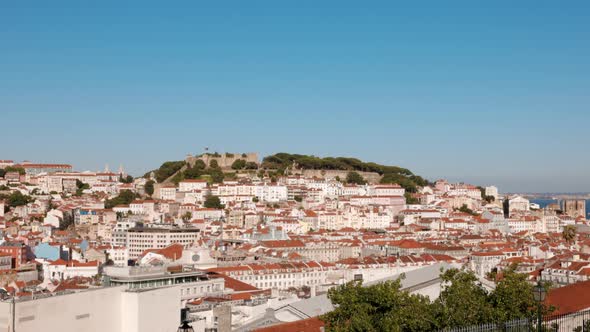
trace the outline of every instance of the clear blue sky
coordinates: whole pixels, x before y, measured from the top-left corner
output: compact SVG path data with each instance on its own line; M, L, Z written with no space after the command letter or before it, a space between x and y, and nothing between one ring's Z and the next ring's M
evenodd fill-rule
M230 1L211 4L195 1L154 2L138 1L123 8L120 1L99 1L91 4L79 1L3 1L0 5L0 159L72 163L78 169L100 169L108 162L113 169L122 164L135 175L158 166L162 161L182 159L187 152L198 153L206 146L220 152L256 151L264 155L281 151L329 156L354 156L365 160L407 167L431 180L441 177L483 184L496 184L504 191L590 191L589 155L590 91L590 1L490 1L469 1L398 2L390 1Z

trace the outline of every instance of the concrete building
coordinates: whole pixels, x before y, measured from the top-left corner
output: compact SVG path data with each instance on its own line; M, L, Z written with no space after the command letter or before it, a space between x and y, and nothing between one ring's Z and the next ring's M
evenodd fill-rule
M33 300L29 297L17 299L12 310L13 305L10 300L0 301L0 330L5 331L31 332L44 331L76 332L80 331L95 332L141 332L145 331L156 332L164 332L175 331L180 323L180 310L179 289L174 287L137 291L128 290L124 287L107 287L55 296L45 297L38 295Z
M511 216L515 213L524 212L526 212L530 210L530 204L529 200L521 196L513 196L515 197L511 197L508 201L508 208L509 216Z
M137 259L146 249L157 249L164 248L174 243L180 244L187 248L194 244L199 237L200 234L199 229L187 228L159 228L135 227L134 228L128 229L126 233L127 237L126 242L129 252L129 259Z
M157 188L157 197L162 200L175 200L176 198L176 187L173 185L162 185Z
M104 268L104 273L106 277L105 282L107 285L118 286L123 286L130 290L146 290L164 287L170 287L178 289L178 295L175 299L179 302L192 300L205 296L218 296L223 294L225 290L225 279L211 275L201 270L179 266L177 267L155 266L118 267L110 266Z
M25 170L27 175L37 175L41 173L67 172L72 172L72 166L68 164L36 164L24 162L16 166L21 167Z
M190 192L196 190L203 190L207 188L207 182L206 180L194 179L185 179L187 180L180 181L179 184L179 192Z

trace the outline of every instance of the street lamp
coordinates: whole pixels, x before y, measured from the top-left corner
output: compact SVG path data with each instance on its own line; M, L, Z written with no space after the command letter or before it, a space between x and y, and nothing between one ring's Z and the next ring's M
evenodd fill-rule
M546 295L546 291L542 284L540 279L535 287L534 285L533 291L534 299L537 303L537 331L540 332L542 331L542 313L541 311L542 307L542 303L545 299Z
M188 321L183 321L182 325L178 328L177 332L194 332L194 331L193 327L188 324Z

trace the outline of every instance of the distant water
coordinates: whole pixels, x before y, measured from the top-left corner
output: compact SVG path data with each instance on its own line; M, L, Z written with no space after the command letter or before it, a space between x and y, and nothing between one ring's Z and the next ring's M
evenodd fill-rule
M533 199L529 202L538 204L541 208L543 208L551 204L558 204L559 202L558 200L550 199ZM590 206L590 200L586 200L586 215L587 217L589 212Z

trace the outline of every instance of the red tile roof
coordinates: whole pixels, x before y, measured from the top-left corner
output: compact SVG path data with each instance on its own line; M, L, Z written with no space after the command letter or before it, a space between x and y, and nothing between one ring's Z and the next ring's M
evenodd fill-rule
M545 301L546 304L556 307L556 311L551 314L554 315L567 314L590 308L590 281L585 281L550 290Z
M317 317L307 319L293 322L282 323L268 327L266 327L255 330L257 332L310 332L323 331L323 328L326 324Z

